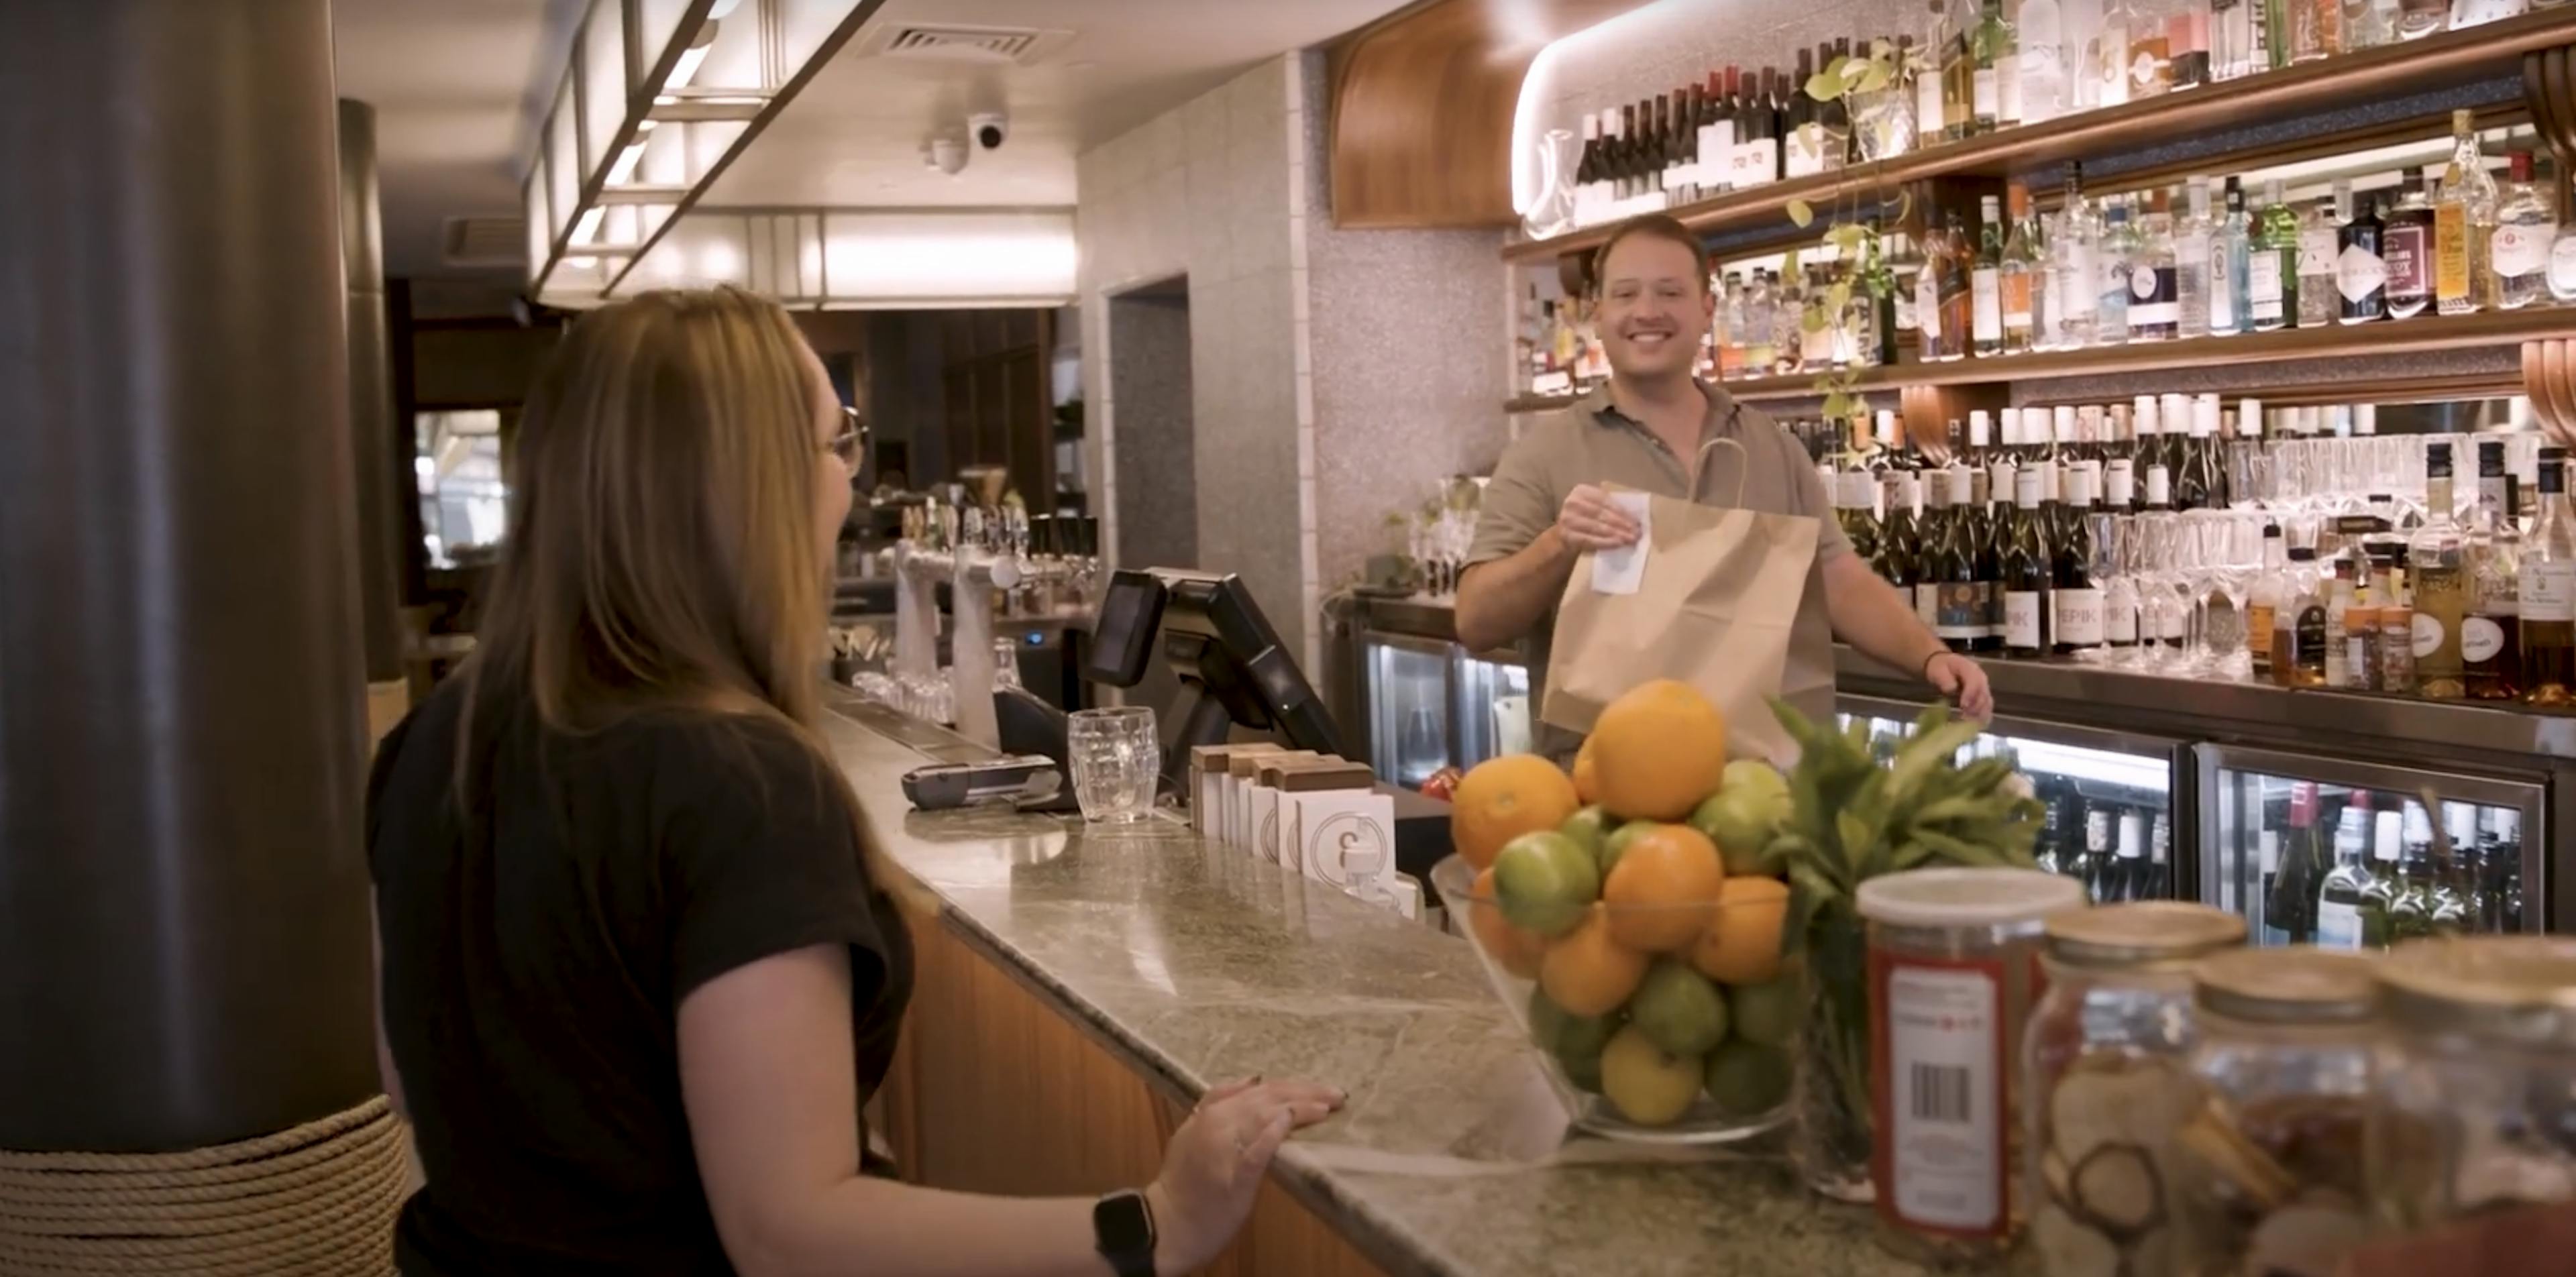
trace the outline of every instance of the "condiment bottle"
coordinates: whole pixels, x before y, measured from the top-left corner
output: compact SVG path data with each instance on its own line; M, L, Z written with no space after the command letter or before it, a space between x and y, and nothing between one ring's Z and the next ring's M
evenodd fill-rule
M2103 1253L2149 1256L2165 1253L2171 1245L2169 1202L2176 1179L2172 1135L2199 1106L2201 1092L2185 1061L2197 1038L2191 1011L2193 963L2245 943L2245 918L2206 905L2174 901L2145 901L2053 915L2047 921L2043 966L2049 983L2025 1037L2023 1137L2033 1244L2050 1274L2094 1271L2081 1257Z
M2373 1234L2361 1148L2373 1087L2379 1031L2373 957L2298 946L2231 951L2204 960L2195 972L2195 1010L2201 1038L2190 1056L2191 1070L2203 1088L2203 1103L2175 1137L2179 1174L2172 1200L2178 1234L2168 1270L2176 1273L2333 1272L2344 1251Z
M2041 979L2037 959L2044 917L2083 905L2082 881L2032 869L1960 868L1910 871L1867 879L1855 892L1856 911L1866 920L1875 1145L1872 1174L1881 1243L1901 1255L1928 1264L1997 1262L2010 1250L2024 1213L2016 1199L2024 1183L2015 1166L2008 1098L2017 1094L2018 1052Z
M2413 609L2403 602L2395 602L2379 608L2381 673L2378 689L2392 694L2411 695L2416 691L2413 654Z

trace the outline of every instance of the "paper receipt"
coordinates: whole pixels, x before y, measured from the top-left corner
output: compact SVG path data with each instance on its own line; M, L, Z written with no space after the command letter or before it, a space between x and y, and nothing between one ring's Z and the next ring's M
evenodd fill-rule
M1596 551L1593 556L1591 586L1596 593L1621 595L1637 593L1641 586L1651 535L1649 520L1649 494L1642 492L1621 491L1608 494L1609 502L1630 515L1640 530L1639 539L1630 545L1616 549Z

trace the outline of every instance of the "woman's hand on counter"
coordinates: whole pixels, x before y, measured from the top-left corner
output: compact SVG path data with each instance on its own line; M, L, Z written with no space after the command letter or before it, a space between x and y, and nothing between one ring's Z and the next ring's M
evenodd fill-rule
M1991 722L1993 714L1993 697L1985 671L1976 661L1955 652L1941 651L1929 656L1923 666L1923 677L1935 690L1954 703L1964 714L1981 722Z
M1157 1234L1156 1269L1172 1277L1199 1269L1220 1253L1244 1224L1275 1152L1293 1130L1319 1122L1343 1105L1345 1093L1322 1084L1299 1081L1264 1082L1257 1076L1211 1088L1173 1135L1156 1181L1147 1191Z

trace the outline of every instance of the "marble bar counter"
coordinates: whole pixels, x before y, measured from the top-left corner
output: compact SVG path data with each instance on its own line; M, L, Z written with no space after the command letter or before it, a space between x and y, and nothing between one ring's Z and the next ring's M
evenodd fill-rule
M1236 1274L1435 1274L1451 1277L1894 1274L1918 1271L1878 1248L1867 1210L1825 1202L1804 1191L1776 1138L1712 1150L1626 1145L1573 1135L1522 1036L1489 990L1467 943L1200 839L1175 820L1087 828L1077 819L998 812L919 813L908 809L898 777L926 761L963 758L972 747L886 710L836 696L826 734L858 795L872 840L924 888L939 917L914 919L922 972L899 1060L874 1109L910 1179L945 1187L993 1192L1096 1193L1150 1178L1164 1138L1205 1087L1248 1074L1314 1077L1348 1090L1347 1108L1284 1146L1248 1233L1212 1271Z

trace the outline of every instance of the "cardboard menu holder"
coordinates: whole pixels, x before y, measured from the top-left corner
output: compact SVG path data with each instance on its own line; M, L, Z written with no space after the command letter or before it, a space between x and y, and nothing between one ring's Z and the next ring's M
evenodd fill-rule
M1373 773L1366 765L1331 756L1296 757L1277 754L1260 760L1253 787L1248 790L1251 812L1251 850L1263 860L1295 868L1295 806L1289 794L1367 786L1373 782Z
M1373 776L1356 785L1295 794L1297 867L1305 875L1347 891L1350 885L1350 865L1368 865L1382 883L1392 882L1396 873L1396 828L1393 799L1388 793L1372 788Z
M1266 741L1193 746L1191 754L1191 823L1194 831L1209 839L1220 839L1225 828L1223 803L1226 778L1230 775L1230 761L1237 752L1262 753L1278 752L1282 747Z
M1312 759L1316 757L1313 751L1284 749L1274 746L1270 751L1258 753L1238 753L1230 756L1224 803L1225 823L1220 835L1223 841L1236 849L1250 851L1254 843L1252 824L1252 795L1258 770L1263 764L1279 760Z

